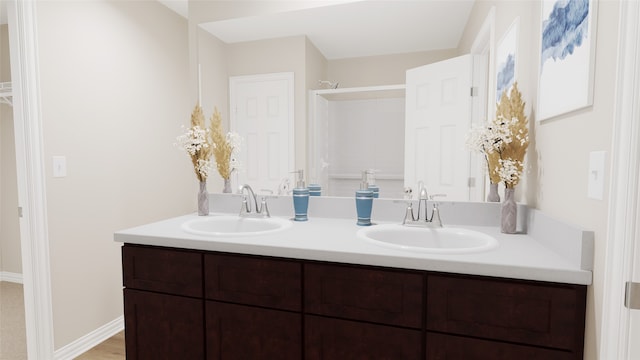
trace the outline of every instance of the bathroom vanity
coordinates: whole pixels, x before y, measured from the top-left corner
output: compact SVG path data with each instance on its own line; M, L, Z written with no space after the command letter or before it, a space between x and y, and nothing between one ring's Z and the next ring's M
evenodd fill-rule
M359 229L352 219L314 217L312 213L308 222L297 223L283 231L260 236L230 237L197 235L183 231L182 224L198 217L189 215L115 233L115 240L125 244L122 248L127 359L493 359L582 359L583 353L586 289L592 280L588 266L593 234L555 223L538 213L531 225L548 227L543 230L532 228L528 235L502 235L492 226L468 226L496 237L501 246L485 252L454 255L410 252L377 246L355 235ZM565 249L549 247L531 235L548 233L550 227L566 238ZM443 219L453 219L452 207L462 217L466 210L459 204L441 205ZM577 252L581 254L578 259L562 255Z

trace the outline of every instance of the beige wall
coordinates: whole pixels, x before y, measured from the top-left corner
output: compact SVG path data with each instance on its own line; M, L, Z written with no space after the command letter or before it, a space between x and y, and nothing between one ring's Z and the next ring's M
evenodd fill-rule
M227 46L220 40L203 30L199 29L197 42L198 60L196 67L200 66L200 79L199 83L200 93L192 103L195 104L200 101L207 121L210 119L216 107L222 116L224 129L229 129L229 116L228 75L226 51ZM212 192L220 192L223 187L223 179L215 172L208 179L207 184L208 190Z
M269 73L294 72L294 112L295 164L295 168L304 168L306 163L306 142L297 140L306 138L306 98L305 94L306 76L305 50L306 36L295 36L275 39L234 44L227 45L228 76L252 75Z
M520 16L520 33L517 59L519 68L518 76L530 116L532 141L528 153L527 177L523 195L530 205L564 221L578 225L595 232L595 246L594 280L588 291L585 351L585 359L597 359L599 350L602 297L607 223L608 199L609 193L605 191L604 201L587 199L588 161L590 152L604 150L610 155L614 105L615 79L619 7L619 1L600 1L598 7L595 82L594 86L595 92L593 106L562 116L540 122L535 122L535 107L537 88L538 57L540 12L539 3L531 1L514 2L498 1L481 1L476 4L461 46L461 51L470 48L474 35L486 16L491 5L496 4L496 41L500 39L516 16ZM604 189L608 187L609 175L607 171Z
M328 63L328 80L338 81L341 88L368 86L405 84L406 79L406 71L412 68L451 58L457 55L457 49L440 50L403 54L364 57L330 60Z
M17 190L15 140L13 126L13 112L12 107L6 104L0 104L0 271L18 274L22 274L21 245L20 241L19 222L17 210L18 206ZM3 24L0 28L0 82L7 82L11 81L9 53L8 26Z
M83 2L37 2L40 86L46 177L55 348L59 349L122 315L122 286L120 244L113 241L113 233L117 230L195 211L197 183L187 156L173 145L182 125L188 125L192 106L188 93L189 81L187 22L157 2L101 1ZM53 155L66 156L68 175L63 178L52 178L51 161Z

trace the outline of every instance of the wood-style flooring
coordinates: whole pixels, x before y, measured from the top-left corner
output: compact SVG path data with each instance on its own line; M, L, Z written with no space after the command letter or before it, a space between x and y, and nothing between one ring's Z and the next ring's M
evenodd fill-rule
M27 356L24 311L23 288L21 284L10 283L2 281L0 284L0 360L26 360ZM78 357L75 359L86 360L121 360L126 359L125 352L125 348L124 331L121 331Z
M76 358L76 360L117 360L126 359L125 352L125 348L124 331L122 331L108 339Z

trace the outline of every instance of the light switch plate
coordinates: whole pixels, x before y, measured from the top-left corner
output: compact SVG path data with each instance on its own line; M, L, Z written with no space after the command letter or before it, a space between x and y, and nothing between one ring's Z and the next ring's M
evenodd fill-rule
M589 162L588 185L588 198L599 200L603 200L604 190L605 163L606 161L606 151L595 151L590 153Z
M55 178L66 177L67 173L66 158L65 156L53 156L53 177Z

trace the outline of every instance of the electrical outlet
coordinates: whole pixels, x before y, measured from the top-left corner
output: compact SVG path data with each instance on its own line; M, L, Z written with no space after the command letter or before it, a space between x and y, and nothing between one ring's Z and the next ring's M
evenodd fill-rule
M67 173L66 158L65 156L53 156L53 177L56 178L66 177Z

